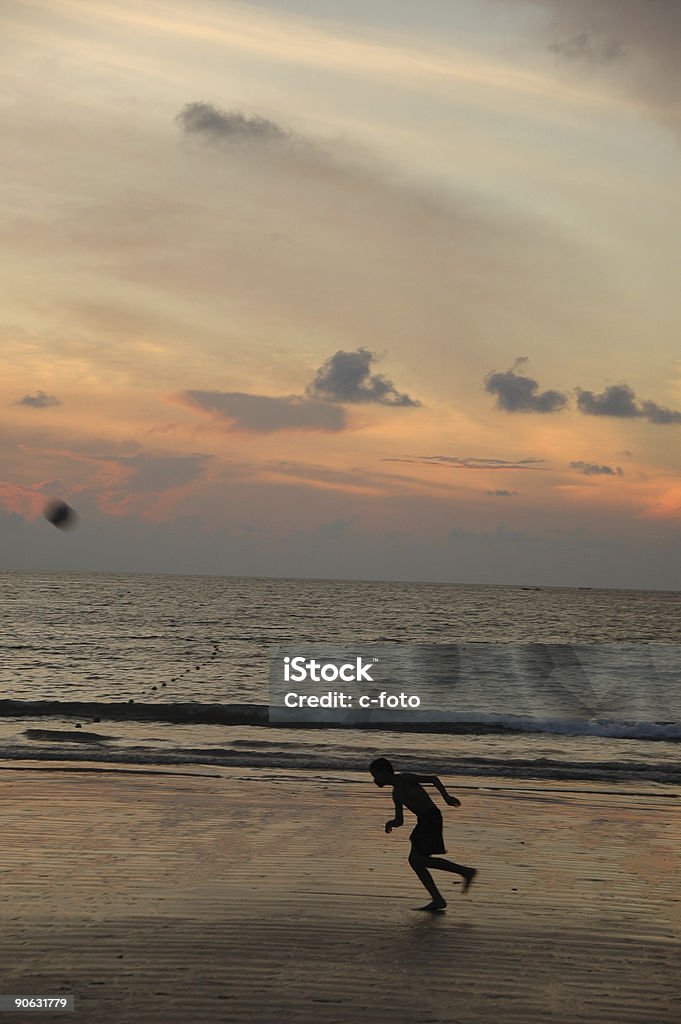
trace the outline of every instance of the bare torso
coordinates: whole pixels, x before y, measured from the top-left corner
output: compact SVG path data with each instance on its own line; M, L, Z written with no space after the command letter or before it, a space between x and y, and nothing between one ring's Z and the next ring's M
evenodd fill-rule
M416 780L415 775L404 773L397 775L393 787L393 798L401 803L416 815L421 816L439 810L428 794Z

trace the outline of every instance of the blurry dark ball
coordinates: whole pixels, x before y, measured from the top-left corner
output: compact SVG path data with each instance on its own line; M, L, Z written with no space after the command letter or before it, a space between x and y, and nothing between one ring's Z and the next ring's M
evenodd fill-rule
M46 520L56 527L63 529L70 528L76 525L77 517L75 512L67 503L60 499L52 499L46 503L43 514Z

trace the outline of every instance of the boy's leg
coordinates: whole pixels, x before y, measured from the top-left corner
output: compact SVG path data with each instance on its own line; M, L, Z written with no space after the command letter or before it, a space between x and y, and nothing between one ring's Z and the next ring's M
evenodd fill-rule
M429 859L417 853L412 847L409 857L409 864L415 872L422 883L432 897L432 904L428 907L422 909L444 909L446 902L435 884L433 879L426 866Z
M464 879L463 893L467 890L477 874L476 869L457 864L443 858L433 857L428 857L424 859L424 867L426 868L443 870L461 875Z

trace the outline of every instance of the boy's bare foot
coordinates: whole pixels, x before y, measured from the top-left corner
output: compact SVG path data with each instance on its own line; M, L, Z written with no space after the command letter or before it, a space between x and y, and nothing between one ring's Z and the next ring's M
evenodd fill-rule
M430 903L422 907L413 908L420 911L424 911L434 913L441 912L445 909L447 905L446 901L443 899L440 901L436 901L434 900Z
M477 874L477 870L473 868L469 868L464 876L464 880L463 884L462 893L467 892L474 880Z

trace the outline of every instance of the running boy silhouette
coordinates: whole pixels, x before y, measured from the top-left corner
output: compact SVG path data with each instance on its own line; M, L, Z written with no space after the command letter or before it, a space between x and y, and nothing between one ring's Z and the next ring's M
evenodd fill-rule
M466 892L477 874L476 870L433 855L446 852L443 839L443 821L441 812L420 784L432 784L440 793L447 804L456 807L460 807L460 801L455 797L449 795L437 776L406 773L396 774L392 765L386 758L378 758L371 763L370 770L377 787L392 786L396 816L385 824L385 832L389 834L395 828L403 825L403 804L417 816L417 823L410 835L411 845L409 863L433 899L430 903L417 909L432 912L440 912L448 905L434 882L429 869L437 869L459 874L464 879L462 892Z

